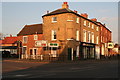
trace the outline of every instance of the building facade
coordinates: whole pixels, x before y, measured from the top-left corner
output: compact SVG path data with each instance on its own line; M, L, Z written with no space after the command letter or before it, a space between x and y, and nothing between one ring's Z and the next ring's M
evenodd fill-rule
M67 2L65 2L62 4L62 8L56 10L51 12L47 11L47 14L46 14L42 16L43 22L42 24L29 25L25 25L23 29L18 33L18 38L19 40L22 44L21 50L22 56L22 58L26 58L26 59L30 58L35 59L40 59L42 58L43 60L49 58L55 60L71 60L90 59L100 59L102 55L107 56L109 51L105 44L111 41L111 36L112 32L105 27L105 25L104 25L99 22L98 23L96 18L90 19L88 18L88 14L86 13L79 14L76 10L73 11L69 9L69 6ZM37 36L37 39L35 39L35 36ZM41 56L42 54L43 58ZM37 57L40 56L40 58Z
M112 49L109 49L108 47L108 43L111 42L112 42L112 35L111 37L112 33L106 26L107 25L100 23L102 22L97 22L100 26L100 49L101 57L104 56L102 57L107 57L111 55L112 53Z
M52 48L50 45L51 48L49 52L52 54L56 54L59 58L59 56L63 56L67 59L73 60L76 59L95 59L95 58L99 59L100 51L100 43L99 38L100 40L100 35L99 25L93 21L89 19L87 14L78 14L77 11L74 11L70 10L68 5L67 2L64 2L61 9L58 9L54 11L42 16L43 18L43 33L46 41L47 40L49 44L55 43L59 45L60 46L56 46L59 48L54 49L55 47L53 46ZM48 53L47 50L46 53ZM47 33L49 34L46 34Z
M17 54L17 37L13 37L11 34L9 37L6 37L2 40L1 41L0 48L1 46L0 51L6 51L10 53L11 54Z
M42 28L42 24L34 24L32 25L25 25L23 29L17 34L18 38L18 42L19 40L21 42L21 46L19 46L19 54L21 54L21 58L24 59L37 59L37 58L41 59L41 56L40 56L43 52L42 47L40 47L36 46L36 41L43 40Z

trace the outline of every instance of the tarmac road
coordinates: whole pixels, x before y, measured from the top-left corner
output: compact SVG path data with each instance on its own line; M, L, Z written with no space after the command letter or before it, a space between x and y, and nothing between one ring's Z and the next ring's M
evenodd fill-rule
M7 61L3 61L3 73L2 75L3 79L6 78L12 78L18 80L20 79L23 80L23 78L118 78L118 60L88 60L84 61L70 62L64 62L46 63L48 62L44 63L36 63L32 62L34 63L28 62L30 63L22 62L17 62Z

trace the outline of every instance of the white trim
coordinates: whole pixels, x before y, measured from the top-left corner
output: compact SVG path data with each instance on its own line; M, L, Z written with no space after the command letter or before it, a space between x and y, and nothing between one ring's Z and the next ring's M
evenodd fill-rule
M70 22L70 21L74 21L72 20L66 20Z
M72 39L66 39L69 40L74 40Z

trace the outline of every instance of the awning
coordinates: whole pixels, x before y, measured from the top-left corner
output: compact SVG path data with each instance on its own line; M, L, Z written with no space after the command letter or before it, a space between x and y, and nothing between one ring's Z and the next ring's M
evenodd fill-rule
M17 46L0 46L0 49L17 49Z

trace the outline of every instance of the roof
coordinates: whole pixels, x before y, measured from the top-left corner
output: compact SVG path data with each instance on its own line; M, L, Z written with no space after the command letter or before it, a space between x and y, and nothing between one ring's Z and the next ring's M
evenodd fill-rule
M31 25L25 25L23 29L17 34L17 36L28 35L37 34L35 33L39 34L42 34L43 32L42 28L42 24L33 24Z
M17 41L17 37L6 37L4 38L6 39L2 40L2 44L12 44L16 42Z
M54 11L53 11L42 16L42 17L47 16L55 15L60 14L67 13L71 13L83 18L99 26L98 24L91 20L84 17L79 14L78 14L71 10L67 8L60 8L62 9L58 9Z
M95 22L100 24L108 30L108 31L113 32L110 30L104 25L100 22Z

